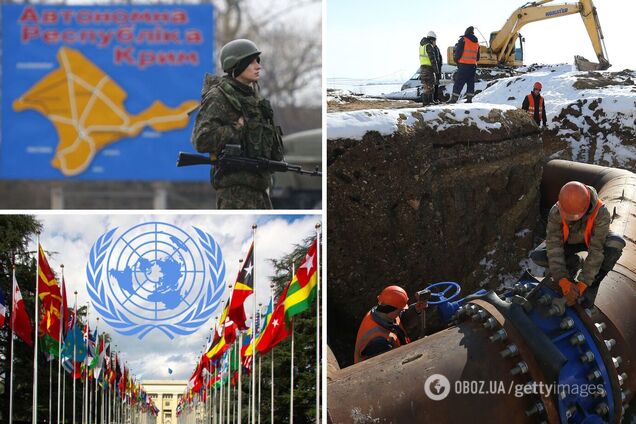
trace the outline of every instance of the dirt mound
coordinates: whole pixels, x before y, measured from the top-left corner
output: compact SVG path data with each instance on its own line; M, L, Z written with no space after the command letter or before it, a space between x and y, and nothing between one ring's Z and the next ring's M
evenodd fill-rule
M343 366L351 363L355 334L362 316L373 304L381 288L390 283L401 284L411 294L435 281L460 281L465 294L482 285L497 287L501 282L490 275L518 272L519 257L526 257L531 243L528 228L534 228L538 217L538 193L542 167L541 142L537 128L526 114L514 110L494 111L483 118L502 124L500 128L486 131L474 125L457 125L456 117L441 109L437 120L418 121L389 136L383 136L377 131L367 132L360 140L346 139L328 140L328 212L329 216L328 299L329 344ZM440 129L445 123L449 129Z

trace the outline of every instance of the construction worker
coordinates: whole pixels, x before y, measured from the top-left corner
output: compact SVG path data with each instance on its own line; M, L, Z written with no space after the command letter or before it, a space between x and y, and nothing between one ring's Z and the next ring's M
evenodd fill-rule
M443 62L441 53L436 43L436 35L433 31L429 32L429 37L433 36L432 37L432 41L433 43L435 60L437 65L437 69L435 71L435 84L433 92L433 103L441 103L439 88L440 83L441 79L441 71Z
M525 97L522 105L522 109L529 113L540 127L542 121L544 128L547 124L546 111L545 112L544 98L540 94L543 85L539 82L535 82L533 86L533 90Z
M568 305L573 305L579 297L585 294L586 298L593 303L600 284L603 279L618 261L626 244L623 238L610 230L610 213L599 197L594 188L576 181L570 181L560 189L558 201L550 210L548 217L546 240L531 253L530 257L537 265L549 268L553 288L561 291ZM587 251L587 257L583 261L577 253Z
M465 31L464 36L461 36L454 49L454 59L457 64L458 69L455 75L455 80L452 95L449 103L457 103L464 85L467 85L466 98L466 103L472 103L472 98L474 95L475 75L477 66L477 62L480 58L479 44L477 39L474 34L474 26L469 26Z
M407 294L403 288L395 285L385 287L377 297L378 303L365 316L362 321L357 334L354 356L354 364L411 342L403 325L405 322L410 323L429 306L426 301L421 300L409 307ZM424 329L420 327L420 332L423 333Z
M433 31L429 31L427 36L421 39L419 48L420 70L420 79L422 83L422 100L423 106L426 106L434 101L434 92L436 85L437 76L439 67L438 62L438 58L435 53L435 47L436 35Z
M226 144L240 145L242 153L245 157L255 158L260 157L279 161L284 160L281 134L273 119L273 110L268 100L261 97L258 92L258 82L261 70L260 59L261 52L252 41L245 39L236 39L223 46L220 52L221 67L226 74L222 77L206 75L202 91L202 102L193 130L191 141L198 152L209 153L213 158L219 155ZM212 185L216 189L217 209L273 209L269 195L272 185L272 172L255 169L226 169L215 166L212 170Z

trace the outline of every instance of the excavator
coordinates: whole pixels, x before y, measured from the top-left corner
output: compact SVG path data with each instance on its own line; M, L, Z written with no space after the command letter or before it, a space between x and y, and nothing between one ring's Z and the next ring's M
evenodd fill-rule
M575 56L575 64L577 69L582 71L607 69L611 66L608 60L602 32L596 8L591 0L583 0L570 4L558 4L546 5L554 0L541 0L525 4L514 11L499 32L491 32L489 45L480 45L480 58L478 65L484 67L494 67L498 66L511 67L523 66L523 45L524 39L519 32L524 25L533 22L561 17L578 13L580 14L591 41L599 63L591 62L580 56ZM454 54L454 47L449 47L447 51L448 64L455 65Z

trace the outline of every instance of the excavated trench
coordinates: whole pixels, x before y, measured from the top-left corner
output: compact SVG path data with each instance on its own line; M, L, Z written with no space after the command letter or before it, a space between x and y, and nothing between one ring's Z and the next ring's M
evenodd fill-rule
M329 139L327 144L328 156L328 342L342 368L351 364L356 332L363 315L376 301L377 293L388 284L400 284L411 294L433 282L456 281L462 285L463 294L480 287L500 287L504 277L521 274L520 261L527 257L540 228L539 189L544 162L543 145L538 128L524 112L516 110L493 110L483 119L502 124L486 130L473 124L441 126L449 112L440 107L438 124L420 121L407 128L398 126L398 132L385 137L376 131L367 132L361 139L344 138ZM428 332L435 330L435 314L431 307Z

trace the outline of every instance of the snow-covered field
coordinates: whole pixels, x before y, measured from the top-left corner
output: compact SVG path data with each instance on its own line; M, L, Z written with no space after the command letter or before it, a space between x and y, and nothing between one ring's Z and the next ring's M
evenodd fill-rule
M327 90L344 90L356 95L374 97L384 97L385 94L399 91L404 81L388 80L390 81L382 81L342 78L331 78L327 80Z
M329 139L347 138L360 140L368 131L376 131L383 135L390 135L396 132L402 127L407 127L420 123L424 123L437 131L442 131L455 126L476 125L480 130L489 131L501 128L501 122L488 122L486 119L493 109L505 111L516 109L512 106L483 103L475 104L440 105L423 108L389 109L373 109L329 114L327 121L327 133Z
M459 113L470 113L472 122L481 122L480 115L486 113L484 108L491 107L505 110L509 108L520 108L525 96L530 93L533 83L539 80L543 87L549 132L568 144L564 150L558 152L553 156L584 162L631 168L636 167L636 71L612 72L608 71L584 72L574 70L571 64L557 65L539 65L518 69L519 74L476 83L476 94L473 105L460 106L454 105L430 106L425 109L377 109L360 111L329 113L327 121L328 139L347 137L358 139L367 131L375 130L383 134L391 134L399 130L400 126L414 124L418 121L434 120L445 109L457 114L458 122L462 122L464 117ZM334 79L327 82L329 88L341 90L333 93L331 100L342 102L341 94L353 96L359 101L383 95L385 99L402 100L417 100L417 89L400 91L401 84L394 81L374 81ZM452 84L446 84L446 93L452 91Z

